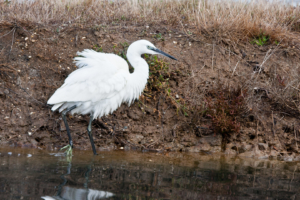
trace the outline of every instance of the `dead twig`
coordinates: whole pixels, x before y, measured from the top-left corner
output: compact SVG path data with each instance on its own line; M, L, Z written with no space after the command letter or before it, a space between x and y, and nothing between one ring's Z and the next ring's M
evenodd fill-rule
M14 41L14 37L16 29L16 27L14 27L12 38L12 42L10 50L8 55L8 59L9 59L12 49Z
M232 76L233 76L236 69L239 63L239 61L238 61L233 71Z
M215 50L214 46L215 48L215 43L213 41L213 48L212 61L212 71L214 68L214 61L213 63L214 59L214 48Z
M9 34L16 29L15 28L15 27L7 33L1 36L0 37L1 38Z

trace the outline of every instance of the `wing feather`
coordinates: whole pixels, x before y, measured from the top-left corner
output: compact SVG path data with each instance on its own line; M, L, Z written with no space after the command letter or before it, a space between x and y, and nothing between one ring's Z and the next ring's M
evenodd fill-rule
M77 55L84 56L85 57L76 57L75 62L78 67L78 69L71 73L65 80L64 84L59 88L56 91L47 102L49 104L60 104L57 108L64 103L69 102L83 102L87 101L96 102L104 99L108 99L120 92L126 85L128 78L129 73L128 66L127 62L119 56L112 54L99 53L92 50L85 50Z

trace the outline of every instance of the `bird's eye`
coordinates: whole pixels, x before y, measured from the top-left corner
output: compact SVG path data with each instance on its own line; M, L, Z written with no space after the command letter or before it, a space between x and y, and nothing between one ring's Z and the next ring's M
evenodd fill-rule
M146 48L150 50L152 48L150 46L146 46L148 47Z

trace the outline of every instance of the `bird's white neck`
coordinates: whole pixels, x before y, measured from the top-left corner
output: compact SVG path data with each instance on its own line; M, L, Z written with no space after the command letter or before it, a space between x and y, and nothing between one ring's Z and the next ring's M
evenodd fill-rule
M128 90L131 94L131 99L126 100L129 104L136 99L138 99L141 94L146 86L149 75L149 67L146 61L142 58L140 54L136 53L135 54L128 51L127 56L128 59L130 63L134 69L134 72L130 74L130 75L127 86L128 86Z

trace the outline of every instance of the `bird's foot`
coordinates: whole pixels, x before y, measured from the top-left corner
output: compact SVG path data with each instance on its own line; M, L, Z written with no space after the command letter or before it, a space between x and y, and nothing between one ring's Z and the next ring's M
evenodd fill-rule
M65 149L67 150L64 152L66 156L69 156L67 157L72 156L72 148L70 144L69 144L65 146L60 149L59 151L61 151Z

